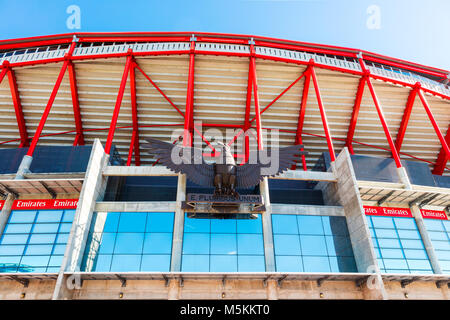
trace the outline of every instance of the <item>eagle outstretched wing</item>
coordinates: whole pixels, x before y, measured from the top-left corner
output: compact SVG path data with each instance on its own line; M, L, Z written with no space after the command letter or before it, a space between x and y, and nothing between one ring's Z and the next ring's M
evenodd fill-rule
M241 166L237 166L236 181L236 188L250 188L260 183L265 176L275 176L282 173L296 164L296 160L299 156L308 154L300 149L303 149L303 145L294 145L289 147L279 148L273 148L268 150L256 151L250 152L249 159L249 163ZM276 156L278 152L278 164L276 167L276 163L271 163L272 155ZM275 165L275 168L272 168L271 165Z
M204 162L201 149L190 147L184 147L179 144L173 144L157 140L158 139L147 138L141 147L148 148L147 152L155 155L156 159L159 159L160 163L176 173L186 174L187 178L196 184L202 186L213 187L214 177L214 165ZM174 162L173 154L177 160Z

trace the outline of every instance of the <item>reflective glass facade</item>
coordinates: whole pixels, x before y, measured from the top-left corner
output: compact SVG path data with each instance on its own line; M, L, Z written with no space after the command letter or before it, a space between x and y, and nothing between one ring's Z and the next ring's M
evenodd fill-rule
M0 272L34 272L38 273L47 272L59 272L74 217L75 210L15 210L10 213L8 222L0 240Z
M190 218L186 213L185 217L182 259L182 266L181 271L190 272L265 272L265 264L264 247L261 216L258 214L256 219L222 219L200 218Z
M424 219L425 224L437 258L439 262L442 272L446 273L450 273L450 220L444 220Z
M376 216L366 216L371 234L373 243L381 272L388 273L433 273L431 265L422 240L416 224L414 218L405 218L401 217L397 218Z
M354 258L345 218L341 217L294 215L272 214L272 224L274 244L276 271L281 272L357 272L356 266Z
M82 270L94 272L122 272L155 271L166 272L170 271L174 217L174 212L99 212L94 215L84 256Z

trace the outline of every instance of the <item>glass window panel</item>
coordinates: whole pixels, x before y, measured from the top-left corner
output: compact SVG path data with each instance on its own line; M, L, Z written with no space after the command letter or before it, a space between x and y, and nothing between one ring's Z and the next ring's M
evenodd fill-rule
M58 232L59 224L57 223L43 223L39 224L35 224L33 229L33 233L56 233Z
M375 229L375 233L377 238L398 238L398 236L396 230L392 229Z
M51 256L23 256L21 261L21 265L23 266L38 267L46 267L48 264L50 257Z
M236 234L211 234L211 254L221 254L236 255L237 253L237 243Z
M450 251L439 250L435 250L435 253L437 257L440 261L441 263L442 261L440 260L450 260Z
M396 224L397 229L415 230L417 229L414 218L394 218L395 226Z
M169 255L143 255L142 258L140 271L153 272L169 272L170 270L170 264L171 256Z
M405 239L415 239L419 240L422 238L417 230L398 230L398 234L400 238Z
M327 246L328 255L331 256L353 256L353 251L351 245L350 239L348 237L338 236L325 236L325 238Z
M172 233L146 233L145 236L143 253L152 254L170 254L172 247Z
M9 223L30 223L34 222L37 211L13 211L15 210L11 211L9 219Z
M393 221L393 219L389 217L378 217L372 216L371 219L372 219L373 227L376 228L394 229L395 227Z
M91 270L87 270L85 271L100 272L109 272L111 267L112 257L112 255L104 255L100 254L92 258L92 268Z
M441 221L432 219L424 219L424 222L426 227L428 231L444 231L444 226Z
M0 256L0 272L17 272L17 269L20 263L21 257L22 256Z
M262 219L260 214L258 214L256 219L238 219L237 222L237 232L240 233L261 233L262 235Z
M401 243L403 248L406 249L422 249L424 248L423 244L421 240L417 240L401 239Z
M388 259L384 258L383 261L386 269L403 269L407 270L408 268L408 264L407 266L406 260L402 259Z
M147 214L142 212L122 212L120 216L118 231L119 233L132 232L144 232L146 223Z
M238 244L238 251L239 255L244 254L258 254L263 255L264 253L264 247L263 238L262 234L238 234L237 238ZM297 238L298 240L298 235Z
M210 271L213 272L237 272L237 256L235 255L211 255L210 258Z
M274 240L275 254L278 255L301 255L299 236L297 235L279 235L275 234L274 236Z
M287 256L277 255L275 256L276 264L276 271L279 272L303 272L303 266L302 257L300 256Z
M134 255L128 254L126 255L116 254L112 256L111 271L114 272L126 272L139 271L140 269L141 257L143 256L139 255Z
M52 253L53 245L28 245L25 252L26 255L51 255Z
M3 245L8 244L26 244L27 241L29 236L28 234L5 234L1 239L0 243Z
M187 233L188 234L184 234L183 247L183 254L209 254L210 234L196 233L191 234Z
M424 260L420 259L421 260L412 259L408 259L407 261L410 269L423 270L430 270L432 269L430 264L428 260Z
M428 230L428 234L430 238L432 241L435 240L447 241L447 236L445 232L429 231Z
M401 248L400 241L397 239L377 239L379 246L383 248Z
M89 243L90 253L94 254L98 252L100 254L112 254L114 250L114 247L116 235L115 233L95 233L91 235L91 238Z
M301 235L300 238L302 253L303 255L326 256L327 256L327 249L325 239L323 236L317 236Z
M144 237L144 233L118 233L116 239L114 250L114 254L141 254L142 252ZM114 257L113 259L113 265L114 263Z
M40 210L38 213L36 221L37 223L54 222L58 222L58 224L61 220L63 212L62 210Z
M331 272L358 272L355 261L353 257L329 257L331 269Z
M265 270L265 260L264 256L239 255L238 256L238 272L264 272Z
M322 235L324 234L324 230L322 224L322 217L320 216L309 216L303 215L305 216L298 215L297 218L299 232L300 234L313 235Z
M210 219L188 218L186 213L185 217L185 221L184 232L187 233L208 233L210 232L210 228L211 222L210 224Z
M444 226L445 230L448 232L450 232L450 220L446 220L448 221L441 221Z
M409 259L423 259L427 260L428 258L428 257L425 250L415 249L405 249L404 252L406 258Z
M62 262L64 256L62 255L52 255L50 258L49 262L49 266L61 266Z
M0 256L15 255L22 255L25 248L25 245L0 245Z
M237 231L236 220L234 219L211 219L211 233L236 233Z
M146 232L173 232L174 220L174 213L170 212L169 213L165 212L162 213L158 212L151 212L147 214L147 219Z
M298 234L297 220L296 215L288 215L276 214L272 214L272 223L273 233L276 234Z
M54 243L56 238L56 234L33 234L30 236L29 243L32 244L50 244Z
M76 210L65 210L64 213L63 217L62 222L66 222L69 223L73 222Z
M49 273L58 273L60 270L60 266L56 266L54 267L47 267L46 272Z
M372 229L369 229L370 234L373 239L376 235L375 234L375 233L374 229L370 228Z
M348 229L345 217L323 216L322 215L322 219L324 231L326 235L348 236Z
M183 254L182 259L182 271L185 272L208 272L209 270L209 255L195 255Z
M331 270L328 257L321 257L303 256L304 271L307 272L331 272Z
M398 259L402 259L404 258L403 251L400 249L385 249L381 248L380 250L381 252L381 256L384 258L392 259L390 258Z
M103 232L117 232L120 216L120 212L111 212L107 213L106 219L104 223Z
M448 241L433 241L433 243L432 243L435 250L445 250L450 251L450 242Z
M410 273L409 269L387 269L386 268L385 273L390 273L405 274Z
M62 223L61 225L60 223L59 232L62 233L70 233L72 226L72 224L70 223Z
M57 235L56 239L56 243L67 243L69 237L69 233L65 233L63 234L61 233Z
M32 225L33 224L14 224L8 223L5 228L4 230L4 234L19 233L28 233L31 231Z
M53 252L53 254L62 255L66 254L65 253L65 251L66 245L64 244L57 244L59 245L54 245Z
M446 273L450 273L450 261L440 261L440 265L442 270Z

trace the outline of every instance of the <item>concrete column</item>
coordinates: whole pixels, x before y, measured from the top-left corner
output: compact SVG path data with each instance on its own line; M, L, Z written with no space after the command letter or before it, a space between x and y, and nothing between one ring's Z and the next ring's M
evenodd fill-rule
M266 272L275 272L275 264L274 249L272 228L271 219L272 208L271 206L269 192L268 179L266 176L260 184L260 193L264 201L265 206L266 210L262 215L263 236L264 242L265 261L266 267Z
M278 285L276 280L267 280L266 289L267 295L267 299L270 300L278 300Z
M337 178L337 189L340 200L345 212L348 229L356 263L359 272L370 273L374 272L375 282L379 285L371 287L369 299L387 299L387 295L382 281L380 271L373 246L360 195L356 178L348 149L344 148L338 156L336 162L336 169L335 174Z
M182 249L184 229L184 211L181 207L182 203L186 198L186 174L179 174L178 177L177 190L176 205L174 223L173 239L172 248L171 266L170 271L175 272L181 272Z
M15 198L12 194L8 194L1 211L0 216L0 239L3 233L10 216L11 210L12 205Z
M397 168L397 172L399 176L401 183L403 183L405 187L405 189L412 189L412 186L409 177L405 168L406 167L400 167L402 168Z
M70 298L71 294L67 287L64 271L73 272L80 270L83 255L87 240L96 201L103 199L104 194L106 187L107 177L103 177L103 169L108 165L109 156L104 151L99 139L95 139L92 149L83 184L71 231L66 248L65 254L58 277L54 293L53 294L53 299L59 299Z
M31 165L33 159L31 156L25 155L22 159L17 172L16 175L15 179L23 179L25 173L29 173L30 171L29 169Z
M424 220L420 211L420 208L415 204L411 205L411 210L415 219L417 225L423 242L432 267L435 274L441 274L443 273L438 260L432 243L425 225Z

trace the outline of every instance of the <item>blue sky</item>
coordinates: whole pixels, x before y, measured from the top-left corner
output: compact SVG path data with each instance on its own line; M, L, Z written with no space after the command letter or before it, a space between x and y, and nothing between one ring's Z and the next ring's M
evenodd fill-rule
M107 1L101 0L10 1L0 0L3 15L0 21L0 39L4 39L73 32L166 31L194 31L247 34L350 47L362 49L431 66L450 70L450 60L447 55L450 50L450 0L444 0L288 0L193 0L189 1L171 0L160 1L150 0ZM81 29L67 29L66 21L70 15L65 11L69 5L77 5L81 12ZM374 6L377 11L368 10Z

